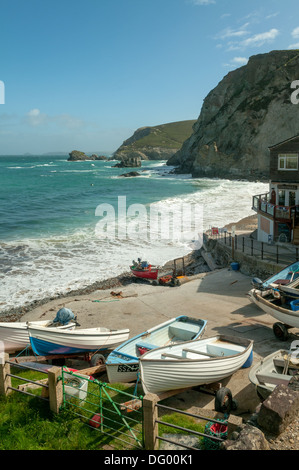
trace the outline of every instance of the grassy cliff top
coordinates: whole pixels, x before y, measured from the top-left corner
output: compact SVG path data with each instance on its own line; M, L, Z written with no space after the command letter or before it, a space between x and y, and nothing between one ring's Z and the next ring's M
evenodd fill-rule
M184 141L192 134L192 127L196 120L189 120L185 121L181 121L149 127L144 127L137 130L130 138L123 142L122 146L117 151L125 152L131 150L136 150L147 147L154 147L179 149Z

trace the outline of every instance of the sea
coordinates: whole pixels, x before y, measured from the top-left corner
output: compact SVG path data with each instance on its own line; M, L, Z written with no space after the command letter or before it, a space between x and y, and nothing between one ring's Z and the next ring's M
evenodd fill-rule
M142 161L142 167L136 169L140 176L132 177L120 177L123 173L134 169L124 169L113 167L118 162L109 160L67 162L68 155L0 156L0 312L28 305L35 301L62 295L129 271L132 261L140 258L152 264L161 265L168 261L185 255L194 249L197 234L212 227L220 227L253 214L251 196L268 192L268 184L259 182L235 181L224 179L193 178L189 175L178 175L173 173L173 168L166 165L166 161ZM181 237L177 235L187 223L188 228ZM152 214L158 213L161 217L155 218Z

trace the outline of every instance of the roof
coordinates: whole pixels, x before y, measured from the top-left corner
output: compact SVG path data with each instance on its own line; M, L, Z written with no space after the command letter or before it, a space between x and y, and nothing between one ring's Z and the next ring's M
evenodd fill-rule
M272 149L286 143L296 139L299 138L299 134L298 134L294 136L281 142L276 144L272 146L267 147L270 149Z

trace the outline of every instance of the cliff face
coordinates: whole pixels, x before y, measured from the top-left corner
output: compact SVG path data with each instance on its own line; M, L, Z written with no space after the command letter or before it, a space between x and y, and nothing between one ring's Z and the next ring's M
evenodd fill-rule
M114 154L114 158L118 160L124 161L128 158L135 157L139 157L143 160L167 160L177 152L183 143L192 133L192 125L197 121L193 120L189 121L182 121L150 127L144 127L136 130L132 136L125 141Z
M276 51L251 57L247 65L229 73L205 98L199 118L193 127L193 133L183 144L181 148L174 156L169 159L168 164L178 166L177 171L181 173L191 173L193 177L208 177L256 179L269 176L269 152L268 147L293 136L299 133L299 105L292 104L291 95L294 91L291 87L291 83L295 80L299 80L299 50L289 50L287 51Z

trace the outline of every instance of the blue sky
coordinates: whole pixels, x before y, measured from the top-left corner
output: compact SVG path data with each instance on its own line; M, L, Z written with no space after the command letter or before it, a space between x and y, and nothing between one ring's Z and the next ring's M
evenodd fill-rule
M139 127L189 119L198 119L204 98L228 72L245 64L250 56L275 50L299 48L299 0L83 0L0 0L0 81L5 85L5 103L0 105L0 154L41 153L61 151L66 152L76 149L88 152L113 151Z

